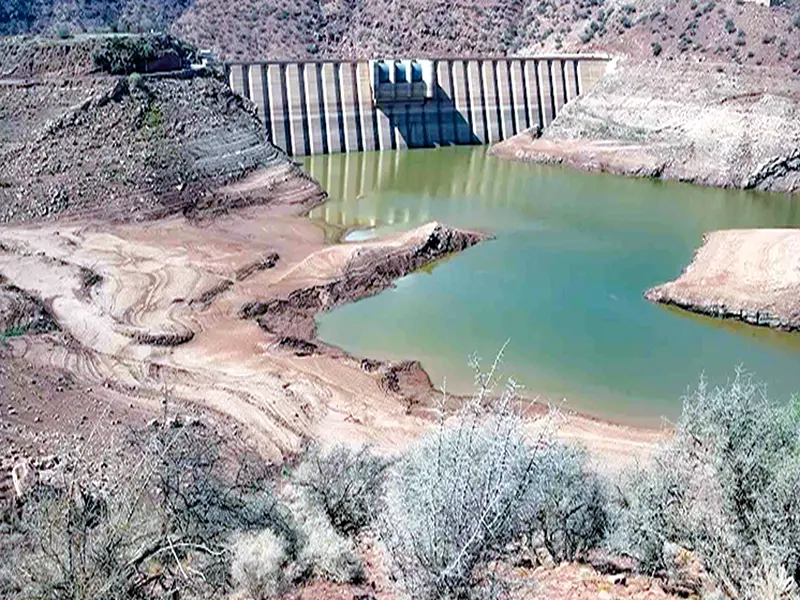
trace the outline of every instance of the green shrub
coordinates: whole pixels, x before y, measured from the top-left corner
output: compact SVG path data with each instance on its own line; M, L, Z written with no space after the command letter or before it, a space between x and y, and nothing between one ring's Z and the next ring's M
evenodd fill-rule
M128 75L134 72L147 72L151 63L157 59L163 59L168 60L178 65L186 66L190 63L194 54L194 49L167 35L134 35L114 36L103 40L102 44L93 54L93 60L95 67L107 73L119 75Z
M733 19L729 18L725 20L725 22L724 26L727 33L731 34L735 32L736 32L737 28Z
M763 386L754 383L749 375L737 372L736 377L725 387L709 389L704 382L686 399L674 438L657 453L652 466L634 471L623 486L615 522L615 548L637 558L644 570L653 571L669 567L664 557L665 545L674 544L694 552L708 572L731 598L754 598L777 581L795 590L800 581L800 404L796 399L787 405L770 400Z
M56 33L57 37L61 39L67 39L72 37L71 31L70 31L69 27L65 26L61 26L57 28Z
M651 49L653 56L658 56L661 54L662 50L662 46L657 42L652 42L651 45Z
M138 73L133 71L128 77L129 88L134 89L138 88L142 82L142 76Z

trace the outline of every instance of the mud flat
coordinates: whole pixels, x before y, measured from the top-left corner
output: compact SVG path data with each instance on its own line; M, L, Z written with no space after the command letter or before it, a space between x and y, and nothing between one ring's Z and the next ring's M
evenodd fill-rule
M694 312L717 317L739 320L750 324L792 331L800 330L800 229L755 229L751 230L725 230L708 233L691 263L676 280L654 287L646 292L645 297L654 302L673 305Z
M569 103L540 137L531 131L521 133L493 147L491 153L498 157L527 162L562 164L582 170L683 181L718 187L794 192L800 190L800 76L783 67L746 67L734 64L651 62L637 63L623 61L613 65L602 82L584 95Z

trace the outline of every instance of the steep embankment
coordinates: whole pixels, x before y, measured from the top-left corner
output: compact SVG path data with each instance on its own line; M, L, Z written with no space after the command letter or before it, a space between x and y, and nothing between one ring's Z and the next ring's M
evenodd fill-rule
M676 280L654 287L646 292L645 297L654 302L674 305L687 310L712 316L739 320L747 323L787 330L800 330L800 230L765 229L761 230L727 230L708 233L692 262Z
M558 163L581 169L686 181L704 185L789 192L800 190L800 77L783 68L753 68L731 65L651 63L622 63L594 89L565 107L540 139L528 131L495 146L491 153L501 157L524 161Z
M249 105L236 95L215 74L187 70L189 57L180 54L182 47L168 42L159 47L158 38L88 38L79 40L53 41L10 39L0 44L0 69L6 78L0 81L0 159L4 166L0 179L0 223L65 216L90 216L126 220L158 217L206 203L217 185L242 177L255 168L289 160L266 140L263 128ZM104 75L102 69L115 71L169 69L176 75Z

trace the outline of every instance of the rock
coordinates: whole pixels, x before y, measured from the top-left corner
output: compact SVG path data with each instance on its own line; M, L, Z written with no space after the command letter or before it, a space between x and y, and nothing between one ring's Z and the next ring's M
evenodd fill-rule
M13 485L15 492L17 498L23 498L28 491L36 484L36 474L27 460L21 460L14 465L11 471Z
M627 575L623 573L608 576L608 580L611 584L624 586L627 585Z
M555 563L553 558L549 551L544 547L538 547L535 551L536 558L539 565L547 569L551 569L555 568Z

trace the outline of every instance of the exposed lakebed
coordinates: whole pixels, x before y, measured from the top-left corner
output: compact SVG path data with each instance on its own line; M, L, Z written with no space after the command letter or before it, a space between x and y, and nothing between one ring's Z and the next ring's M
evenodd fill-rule
M768 383L771 394L786 398L800 390L800 336L690 315L648 303L641 294L651 286L678 276L707 231L722 228L800 226L800 206L787 196L724 190L576 172L563 168L512 163L486 156L486 148L449 148L433 150L308 157L304 165L330 193L330 200L310 215L331 225L332 232L357 229L356 237L406 230L434 219L458 227L484 229L497 238L400 280L395 288L318 317L319 337L358 355L380 358L419 358L435 384L460 393L471 389L470 353L477 353L488 363L505 341L510 339L502 370L524 385L529 394L601 417L632 424L655 426L679 413L681 396L704 373L711 383L722 382L741 364Z

